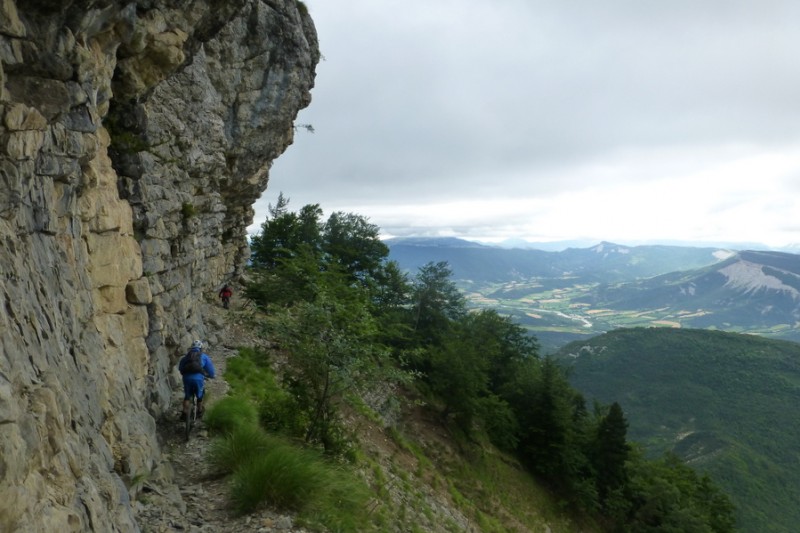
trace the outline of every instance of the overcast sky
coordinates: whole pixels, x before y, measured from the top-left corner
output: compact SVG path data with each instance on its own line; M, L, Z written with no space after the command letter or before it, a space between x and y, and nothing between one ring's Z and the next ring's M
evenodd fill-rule
M535 241L578 239L634 244L645 241L754 242L776 247L800 242L800 2L793 0L605 0L304 0L317 26L322 55L310 106L299 115L297 124L312 124L315 134L299 128L294 143L272 166L269 188L256 205L255 231L282 190L294 211L309 203L319 203L325 211L353 212L366 216L388 236L443 235L486 241L520 238Z

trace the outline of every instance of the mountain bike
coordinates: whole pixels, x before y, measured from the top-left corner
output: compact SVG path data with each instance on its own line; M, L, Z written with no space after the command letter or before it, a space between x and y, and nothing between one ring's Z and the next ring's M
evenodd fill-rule
M197 419L197 396L193 392L191 399L191 401L188 415L186 416L184 421L185 425L184 429L185 431L184 435L187 442L190 440L190 434L193 427Z

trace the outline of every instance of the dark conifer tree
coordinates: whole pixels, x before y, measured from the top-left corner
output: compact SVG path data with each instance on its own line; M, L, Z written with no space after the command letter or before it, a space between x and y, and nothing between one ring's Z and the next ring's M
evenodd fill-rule
M624 416L622 407L615 401L610 407L608 413L601 420L598 426L592 461L596 474L597 488L601 503L605 504L610 493L623 487L627 479L626 464L630 451L630 447L626 440L628 424Z

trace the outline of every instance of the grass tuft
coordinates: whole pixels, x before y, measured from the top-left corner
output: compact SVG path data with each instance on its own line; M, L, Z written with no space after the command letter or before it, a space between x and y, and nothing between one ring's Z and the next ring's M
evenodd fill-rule
M252 458L268 451L272 444L271 439L256 426L236 426L233 431L222 438L215 440L211 445L209 462L214 469L221 473L233 473L242 465L250 462Z
M255 426L258 419L258 415L256 407L246 399L235 396L230 396L222 399L217 402L206 411L204 415L204 422L211 431L220 434L229 434L234 432L240 428L250 426Z
M211 447L209 461L213 469L222 474L231 473L231 498L235 512L246 514L265 504L299 513L299 519L312 526L318 524L331 531L354 532L369 530L369 515L366 510L370 495L367 486L350 471L330 463L317 451L298 447L280 437L268 434L255 425L243 425L234 428L232 432L216 440Z
M343 468L338 468L327 463L323 463L324 469L318 471L318 482L321 489L317 495L309 501L302 515L312 523L323 524L329 531L354 532L366 531L371 518L367 509L372 496L370 490L362 480L358 479L349 471Z
M234 472L232 480L232 498L236 510L242 513L252 512L260 504L266 502L280 509L300 511L306 503L310 501L319 487L320 478L324 470L324 466L309 455L308 451L290 446L275 440L269 449L261 453L252 455Z

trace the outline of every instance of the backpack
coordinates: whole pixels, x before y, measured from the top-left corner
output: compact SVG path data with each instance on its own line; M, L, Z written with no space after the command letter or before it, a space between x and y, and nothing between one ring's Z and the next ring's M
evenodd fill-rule
M191 350L186 355L187 359L183 367L182 375L191 374L203 373L202 358L202 352L199 350Z

